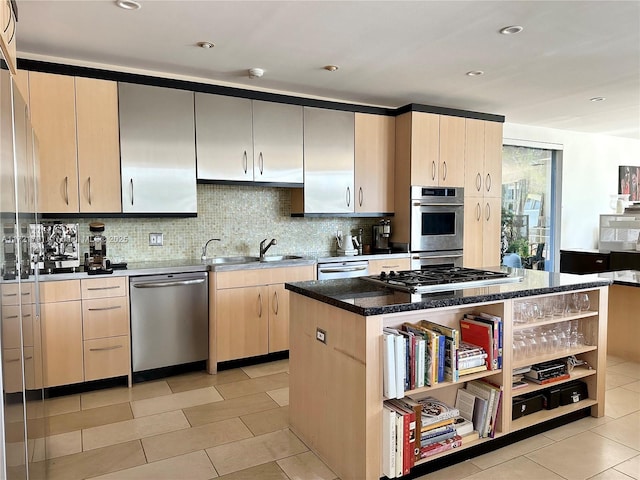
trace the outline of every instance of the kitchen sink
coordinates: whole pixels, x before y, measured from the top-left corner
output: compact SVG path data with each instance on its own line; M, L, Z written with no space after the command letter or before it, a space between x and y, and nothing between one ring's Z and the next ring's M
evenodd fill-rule
M303 258L302 256L290 255L277 255L273 256L266 256L260 261L265 262L274 262L292 260L298 260Z
M232 256L228 257L215 257L207 259L205 263L212 265L235 264L251 263L259 261L259 257L247 256Z

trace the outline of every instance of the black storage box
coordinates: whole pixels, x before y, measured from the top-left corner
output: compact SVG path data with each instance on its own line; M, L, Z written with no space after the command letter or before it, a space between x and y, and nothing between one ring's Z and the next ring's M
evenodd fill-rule
M541 410L544 408L545 398L542 393L535 393L512 398L512 419L514 420L523 416L531 414Z
M554 409L560 406L560 395L563 385L558 385L560 386L555 386L547 389L542 392L545 398L545 409Z
M588 393L587 384L582 381L577 380L559 386L560 388L560 400L559 398L560 405L567 405L578 402L584 399L588 398Z

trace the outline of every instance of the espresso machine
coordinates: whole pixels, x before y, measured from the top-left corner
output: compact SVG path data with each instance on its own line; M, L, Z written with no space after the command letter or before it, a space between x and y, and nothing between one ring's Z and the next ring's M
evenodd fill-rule
M3 253L2 278L5 280L12 280L16 278L18 273L17 270L17 256L18 244L15 232L15 225L11 223L5 223L3 226L3 236L2 241Z
M390 239L391 233L391 224L389 219L381 219L379 224L372 227L373 233L373 253L391 253Z
M93 222L89 224L90 233L89 238L89 252L85 254L85 258L84 262L85 270L89 275L106 274L114 273L110 263L106 256L107 247L106 246L106 238L103 234L105 227L104 223L100 222Z

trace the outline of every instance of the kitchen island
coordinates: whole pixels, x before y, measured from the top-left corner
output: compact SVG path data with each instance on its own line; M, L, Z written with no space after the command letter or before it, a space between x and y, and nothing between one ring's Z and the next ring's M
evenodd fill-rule
M640 362L640 349L638 345L638 338L640 338L640 271L636 270L619 271L602 273L598 276L607 279L611 279L613 283L609 290L609 307L608 311L609 329L607 347L609 354L629 361Z
M411 294L372 284L362 279L299 282L285 284L290 293L290 422L292 430L343 480L379 479L382 475L382 413L383 409L382 340L383 327L398 327L405 322L415 322L425 319L456 328L464 314L486 312L504 319L504 344L503 369L465 375L455 382L444 382L404 393L426 392L451 405L455 404L456 392L469 380L484 378L501 387L503 397L497 420L495 438L483 438L457 448L455 452L483 449L500 444L500 438L530 434L528 428L587 410L594 417L604 416L606 349L607 319L608 288L612 281L593 275L582 276L527 270L509 270L523 279L519 282L427 294ZM590 366L574 369L569 380L580 379L588 385L588 397L576 403L538 412L512 421L512 403L511 372L513 368L565 357L572 354ZM520 360L513 359L511 347L514 333L535 327L558 324L576 320L588 341L568 350L556 350ZM525 302L541 302L548 297L568 299L575 292L587 293L590 308L579 312L566 311L553 317L545 317L528 324L514 324L514 308ZM416 468L427 471L430 463L451 453L445 452L418 462ZM518 390L518 395L540 391L545 385L529 384L526 388Z

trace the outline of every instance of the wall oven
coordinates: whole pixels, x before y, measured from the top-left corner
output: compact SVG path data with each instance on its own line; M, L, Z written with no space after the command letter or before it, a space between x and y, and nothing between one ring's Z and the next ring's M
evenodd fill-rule
M419 269L430 266L462 266L463 254L464 194L464 188L411 186L411 235L410 239L411 269Z

